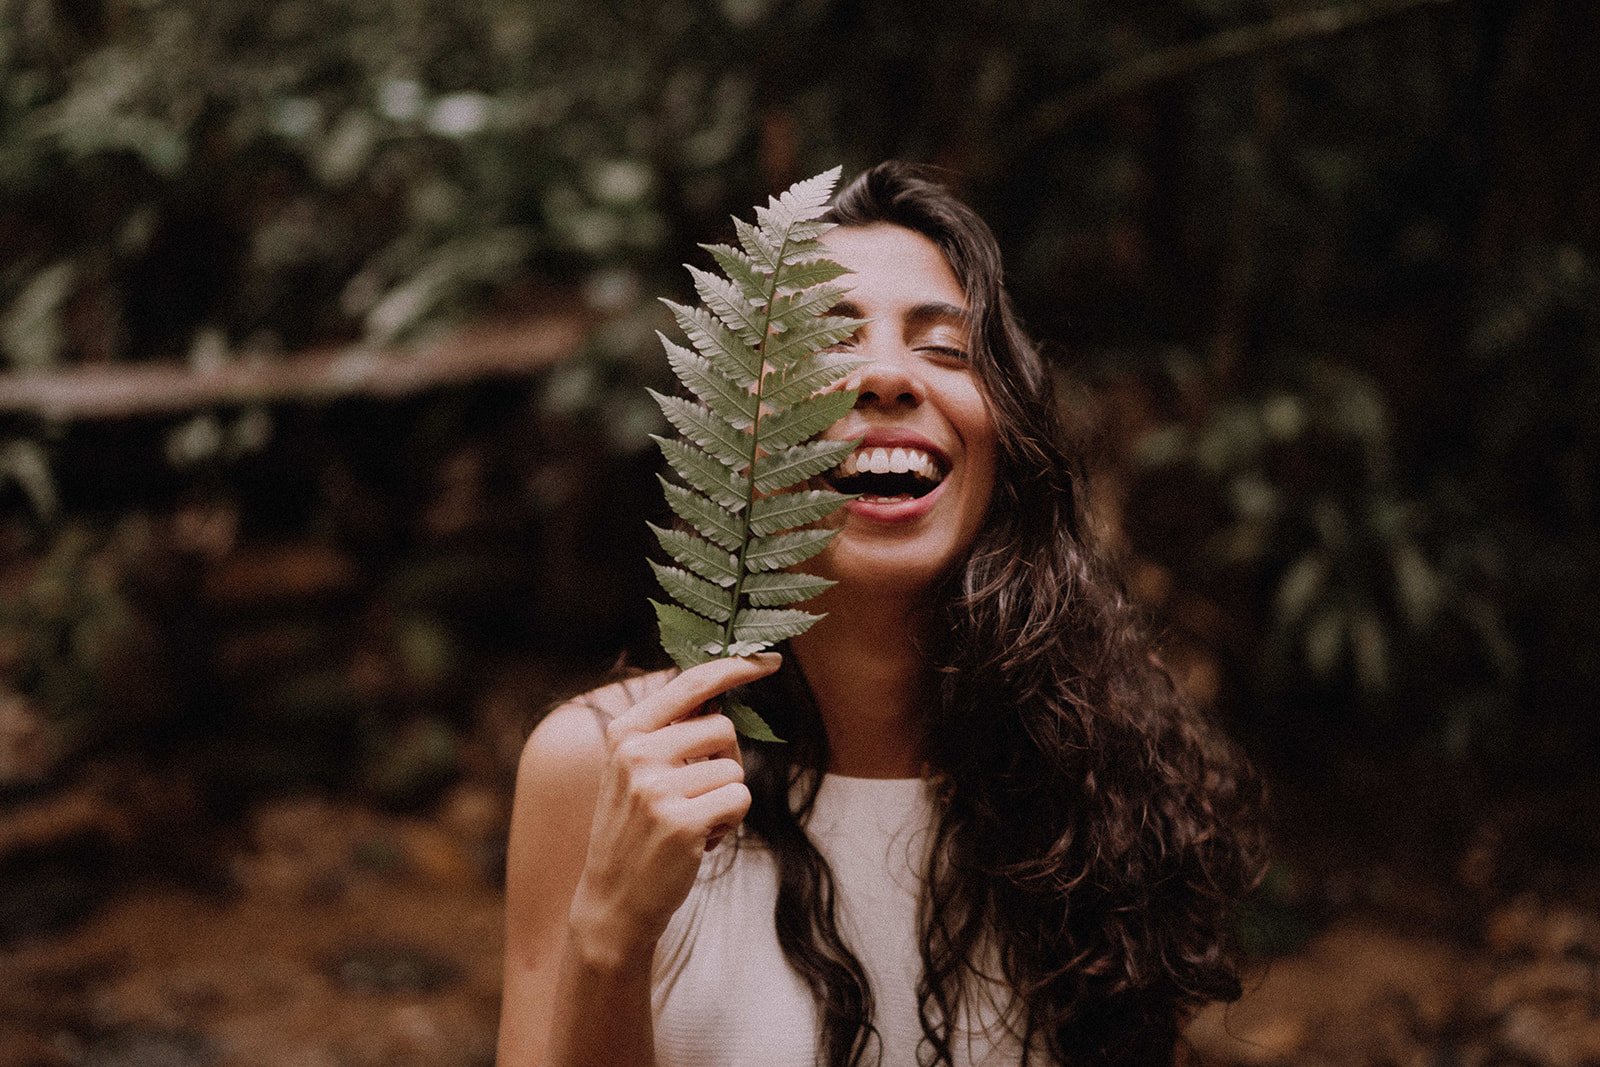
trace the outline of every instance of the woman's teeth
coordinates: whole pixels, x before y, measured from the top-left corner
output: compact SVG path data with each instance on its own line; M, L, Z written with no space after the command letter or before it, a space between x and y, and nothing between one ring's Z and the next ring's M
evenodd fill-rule
M838 475L847 477L862 473L885 474L913 474L936 482L941 476L938 465L931 455L919 449L898 447L892 448L877 447L857 450L838 467Z
M929 453L917 448L897 447L892 448L872 447L857 450L829 475L828 480L837 489L856 494L867 501L892 501L918 498L932 491L946 476L938 460Z

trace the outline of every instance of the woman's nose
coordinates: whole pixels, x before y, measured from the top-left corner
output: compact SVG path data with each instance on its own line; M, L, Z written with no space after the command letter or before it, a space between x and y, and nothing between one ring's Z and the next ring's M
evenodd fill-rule
M924 400L923 384L911 368L908 353L886 352L881 351L874 353L858 353L867 359L866 364L854 373L846 386L858 390L857 407L914 407Z

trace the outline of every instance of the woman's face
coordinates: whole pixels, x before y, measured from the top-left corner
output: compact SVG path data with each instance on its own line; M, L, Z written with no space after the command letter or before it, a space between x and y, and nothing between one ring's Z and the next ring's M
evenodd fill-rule
M817 572L845 583L851 589L913 594L927 588L964 555L982 523L994 486L996 434L989 408L969 359L972 339L966 295L940 249L928 237L894 224L834 228L823 239L829 255L854 273L842 281L851 289L834 313L871 320L840 348L850 357L867 361L845 384L860 391L854 410L823 435L832 439L865 438L856 452L828 477L837 488L863 494L842 509L842 531L818 560Z

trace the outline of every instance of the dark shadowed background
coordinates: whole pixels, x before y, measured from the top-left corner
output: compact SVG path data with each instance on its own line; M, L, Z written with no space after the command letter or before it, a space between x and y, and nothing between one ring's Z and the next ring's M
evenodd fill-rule
M1097 477L1098 503L1175 678L1254 754L1275 790L1275 866L1238 923L1258 966L1245 1002L1192 1027L1195 1064L1600 1064L1600 641L1600 66L1600 5L1541 0L1177 0L1166 3L462 0L0 0L0 1063L35 1064L488 1064L498 1006L499 879L506 812L519 744L548 702L652 651L645 520L663 513L648 434L662 427L643 387L669 380L652 332L670 322L653 297L686 295L684 263L765 195L821 170L897 157L937 164L997 230L1023 316L1050 352Z

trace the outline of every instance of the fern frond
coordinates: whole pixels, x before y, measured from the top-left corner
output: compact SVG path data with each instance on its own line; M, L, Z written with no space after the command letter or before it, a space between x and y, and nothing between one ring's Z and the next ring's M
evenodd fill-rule
M807 289L833 281L847 274L847 270L836 262L822 258L797 262L784 273L783 285L777 291L780 298Z
M705 306L730 330L749 346L759 349L766 332L770 326L770 318L764 309L749 304L735 284L715 274L689 266L696 290Z
M798 359L821 348L826 348L846 339L856 332L862 324L862 320L829 316L799 324L792 329L776 336L777 343L770 346L767 363L781 371L787 371Z
M666 459L687 486L661 480L668 505L694 532L650 527L676 566L650 562L671 603L654 602L664 650L684 669L714 656L744 656L799 635L821 616L786 607L816 595L833 583L815 575L783 571L820 553L837 531L814 527L851 496L803 484L834 467L854 450L858 442L814 439L853 408L855 392L831 392L859 363L820 355L858 330L862 321L830 314L846 293L845 268L827 258L819 239L831 225L823 220L839 168L792 186L756 210L756 223L734 219L738 245L702 244L724 275L689 266L700 308L665 302L693 349L661 337L673 373L692 398L651 394L682 439L656 438ZM750 708L728 699L722 705L740 731L758 739L778 740Z
M723 644L721 629L714 623L678 606L651 600L657 616L663 647L679 668L685 670L714 658L711 650Z
M671 310L680 327L689 338L697 351L738 385L753 386L762 372L760 353L741 343L738 338L712 315L703 309L686 307L664 299L662 303Z
M848 287L822 284L818 284L809 289L788 294L779 294L773 300L771 306L771 325L778 332L788 332L795 324L829 312L848 291Z
M828 200L841 173L841 167L836 167L813 177L797 182L784 192L770 198L767 208L756 207L757 224L770 232L782 231L792 236L803 223L812 222L825 212Z
M737 236L743 250L760 269L769 274L776 271L782 264L783 253L779 246L772 244L761 229L742 219L734 218L733 220Z
M722 710L733 722L737 731L758 741L778 742L782 740L770 728L748 705L736 700L725 700L722 705ZM729 651L727 655L746 655L761 650L763 646L754 643L751 652L741 651ZM743 646L731 646L742 649Z
M739 286L746 300L754 307L765 307L770 301L770 295L767 291L767 276L747 253L723 244L700 244L701 248L711 254L726 275Z

